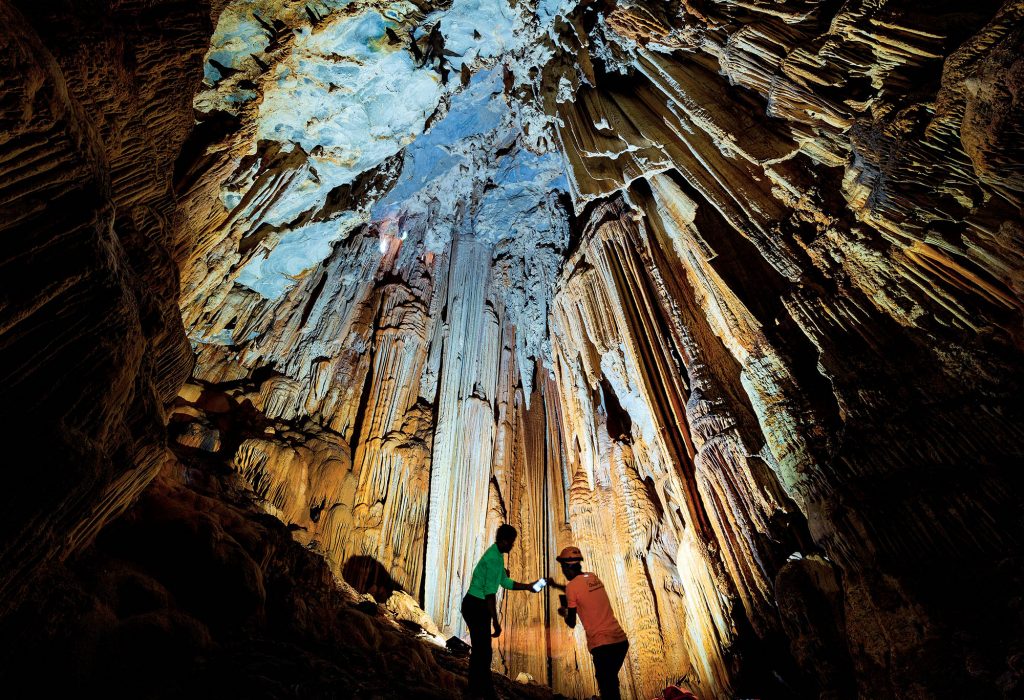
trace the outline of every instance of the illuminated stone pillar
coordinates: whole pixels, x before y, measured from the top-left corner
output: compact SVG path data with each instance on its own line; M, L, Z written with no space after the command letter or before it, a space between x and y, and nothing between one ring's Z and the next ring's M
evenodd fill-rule
M430 487L424 594L424 606L445 634L462 634L464 625L460 615L461 600L468 588L473 568L485 549L493 540L493 534L486 531L488 493L495 428L492 402L496 386L499 357L500 329L496 313L487 298L491 251L488 245L474 238L462 236L453 241L448 281L447 328L442 355Z

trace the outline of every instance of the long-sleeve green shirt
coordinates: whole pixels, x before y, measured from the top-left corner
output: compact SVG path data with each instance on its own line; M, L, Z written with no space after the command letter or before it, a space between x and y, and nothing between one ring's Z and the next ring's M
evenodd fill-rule
M505 570L505 563L503 555L496 544L492 544L485 552L474 569L471 580L468 594L480 599L484 599L489 595L494 595L500 586L511 591L514 586L514 581L507 576Z

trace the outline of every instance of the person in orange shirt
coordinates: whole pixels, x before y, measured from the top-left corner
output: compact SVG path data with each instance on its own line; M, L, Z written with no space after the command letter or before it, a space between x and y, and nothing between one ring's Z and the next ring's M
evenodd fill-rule
M605 587L595 573L582 571L582 554L576 546L565 547L556 559L560 563L562 572L568 582L564 587L549 579L548 584L565 591L563 606L558 609L558 614L563 617L568 627L574 628L578 617L585 630L589 649L592 655L601 700L621 700L618 675L627 655L629 644L625 633L614 616Z

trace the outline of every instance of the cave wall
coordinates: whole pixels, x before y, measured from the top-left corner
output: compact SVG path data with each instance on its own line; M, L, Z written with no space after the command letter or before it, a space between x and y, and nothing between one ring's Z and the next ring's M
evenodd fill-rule
M663 313L650 257L644 255L645 241L624 208L607 205L591 219L596 222L564 269L553 311L554 360L568 454L565 478L570 484L563 510L572 538L587 554L587 563L615 593L615 609L631 641L629 665L635 698L657 693L673 675L686 676L708 696L729 696L730 682L724 654L735 636L720 560L708 548L721 541L712 536L693 472L694 445L685 416L684 370L678 363L682 326L672 324ZM729 542L730 553L741 558L746 554L736 542ZM576 664L589 670L589 659L580 653ZM571 688L580 681L571 682L572 672L562 681ZM585 694L597 692L593 687L576 687Z
M1019 463L1020 294L1016 276L1020 196L1005 184L1017 168L1004 161L996 182L973 145L983 140L1002 155L1011 149L1015 73L1005 53L1020 45L1019 4L936 9L927 21L902 3L807 6L791 14L758 3L732 8L717 3L688 13L681 25L671 19L670 8L620 7L607 21L634 39L637 73L631 82L595 79L571 68L548 79L575 78L585 99L560 100L552 88L546 97L564 116L560 134L573 170L571 181L578 200L593 199L634 183L624 192L643 221L689 338L679 354L692 377L701 355L714 359L713 403L700 408L705 386L690 387L685 420L660 418L659 425L703 434L710 420L736 422L733 450L710 452L707 433L695 439L698 488L731 580L755 629L771 628L776 604L796 654L820 686L841 691L852 664L843 652L822 664L807 638L845 636L862 695L928 695L931 678L971 695L1016 687L1010 651L983 665L970 647L997 636L1009 650L1021 632L1006 614L1012 604L999 580L1020 563L1019 483L1011 465ZM783 563L779 555L787 546L826 555ZM827 600L834 610L810 614L812 599ZM969 116L974 109L992 115L981 122ZM663 45L684 49L666 56Z
M178 268L192 239L175 226L176 208L171 186L174 161L192 126L192 99L220 3L145 2L132 4L4 3L0 8L3 19L3 129L1 179L5 252L3 256L2 393L4 431L22 446L7 466L18 474L3 496L4 527L0 552L0 587L5 609L42 563L76 552L137 495L165 461L164 408L191 372L192 358L177 305ZM27 455L30 444L47 446Z

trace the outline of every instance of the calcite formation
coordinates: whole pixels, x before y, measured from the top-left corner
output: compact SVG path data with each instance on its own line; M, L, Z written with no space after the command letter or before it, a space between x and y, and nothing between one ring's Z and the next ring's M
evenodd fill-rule
M230 469L303 546L323 556L333 574L436 637L467 636L458 609L474 565L503 521L521 532L507 565L517 581L557 574L556 552L572 542L606 584L631 647L621 678L625 697L650 698L679 680L702 696L978 697L1021 692L1021 505L1024 249L1021 101L1024 3L815 2L492 0L282 3L274 0L112 6L95 15L66 6L19 7L1 0L4 139L0 139L0 229L8 233L0 330L5 423L20 439L48 444L41 466L8 490L0 585L7 602L47 562L79 551L175 457ZM571 697L597 692L584 631L561 626L553 592L501 594L503 625L493 670L531 677Z

